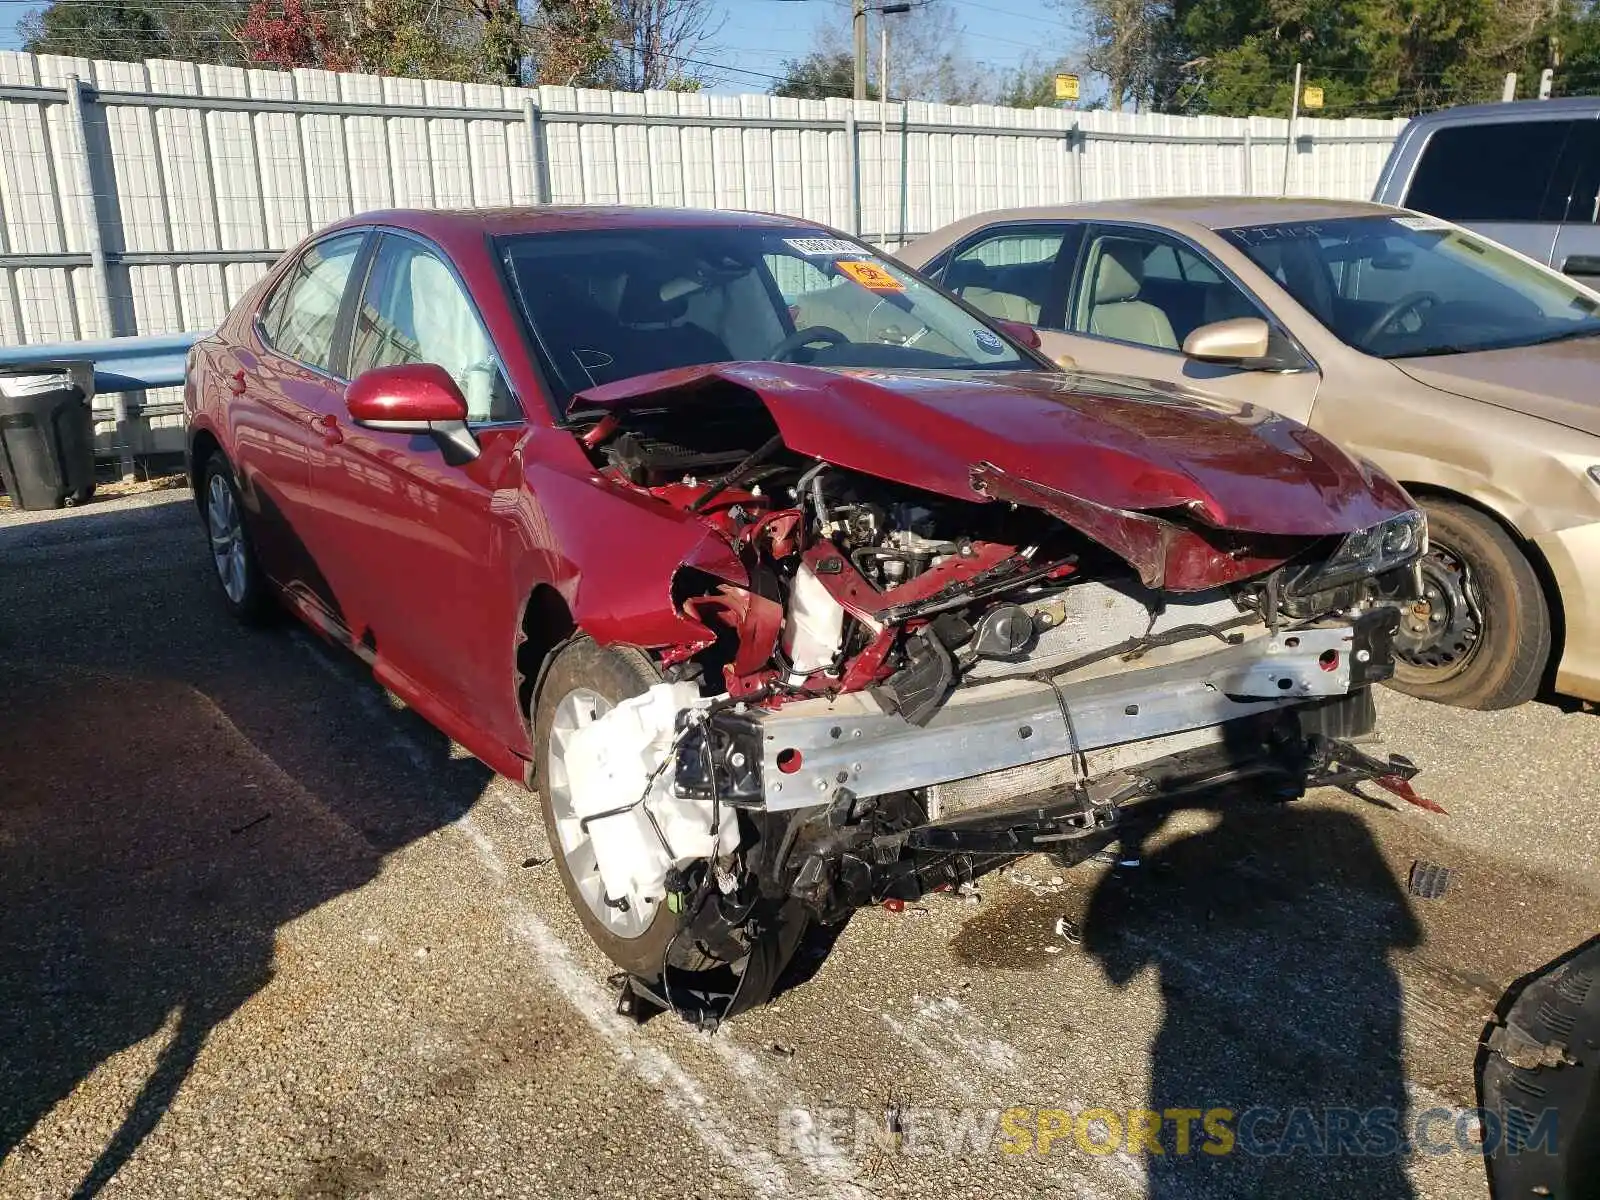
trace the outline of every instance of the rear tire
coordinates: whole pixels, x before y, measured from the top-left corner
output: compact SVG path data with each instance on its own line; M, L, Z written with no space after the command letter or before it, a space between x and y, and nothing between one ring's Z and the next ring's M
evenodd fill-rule
M224 604L236 619L249 626L269 623L276 609L269 584L260 570L248 526L246 512L230 466L221 453L215 453L207 459L202 475L201 511L208 539L208 550L223 596Z
M1529 561L1503 527L1476 509L1452 501L1430 500L1422 503L1428 519L1430 551L1423 565L1424 583L1433 595L1429 610L1437 625L1458 630L1437 635L1419 648L1406 645L1409 619L1403 621L1392 687L1420 698L1471 709L1489 710L1518 706L1536 695L1550 658L1552 643L1550 611L1539 581ZM1451 609L1462 607L1463 624L1457 622Z
M636 933L628 928L629 915L610 910L603 916L596 906L596 897L603 895L591 852L586 860L573 832L564 842L560 822L564 806L560 793L564 775L552 738L559 716L565 728L577 713L580 724L620 702L643 694L661 679L646 655L630 647L603 648L587 638L578 638L560 650L545 675L533 713L536 782L550 846L569 900L587 934L607 957L619 967L641 977L653 978L660 973L668 947L680 926L680 918L659 902L650 916L632 914L631 920L640 923Z

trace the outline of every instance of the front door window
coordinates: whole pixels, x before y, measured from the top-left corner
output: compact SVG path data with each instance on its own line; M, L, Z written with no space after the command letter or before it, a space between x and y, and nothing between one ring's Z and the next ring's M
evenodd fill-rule
M1191 247L1149 230L1119 229L1099 231L1091 238L1071 327L1075 331L1159 350L1178 351L1188 334L1203 325L1230 318L1263 315L1243 291Z
M386 236L382 242L354 322L351 362L352 376L380 366L425 362L442 366L456 381L467 401L468 420L479 423L513 420L522 415L500 367L492 343L473 306L451 269L430 249L407 238Z

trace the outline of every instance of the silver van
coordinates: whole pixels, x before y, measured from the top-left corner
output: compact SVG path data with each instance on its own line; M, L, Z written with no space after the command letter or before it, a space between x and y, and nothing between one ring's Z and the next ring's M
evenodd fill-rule
M1373 200L1434 215L1472 228L1592 286L1600 286L1600 96L1458 107L1417 117L1402 130L1382 171Z

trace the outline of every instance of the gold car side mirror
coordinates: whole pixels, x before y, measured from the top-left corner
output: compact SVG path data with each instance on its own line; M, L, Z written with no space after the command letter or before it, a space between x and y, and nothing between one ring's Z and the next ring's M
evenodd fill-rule
M1189 358L1204 362L1237 364L1244 360L1261 359L1267 356L1270 332L1266 321L1256 317L1238 317L1219 321L1200 326L1189 333L1182 344L1182 352Z

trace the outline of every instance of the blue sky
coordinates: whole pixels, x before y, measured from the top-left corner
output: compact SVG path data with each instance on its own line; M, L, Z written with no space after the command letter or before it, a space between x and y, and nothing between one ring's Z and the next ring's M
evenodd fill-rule
M716 39L720 50L715 59L739 70L728 70L725 80L716 90L723 92L766 91L784 59L802 57L811 45L814 28L836 17L835 0L718 0L727 21ZM972 58L992 69L1014 67L1030 50L1046 50L1061 41L1061 18L1038 0L943 0L956 11L957 22L964 27L965 46ZM0 0L0 48L17 48L16 21L32 8L41 7L44 0ZM890 19L900 21L916 19L915 13Z
M716 41L724 49L717 59L752 74L731 73L717 91L766 91L771 81L756 73L779 75L783 59L802 57L810 47L814 28L838 19L835 0L720 0L727 20ZM972 58L996 70L1014 66L1031 51L1045 52L1061 44L1063 23L1058 12L1046 7L1042 0L943 0L956 14L957 23L964 27L965 46ZM890 18L895 21L916 20L914 13Z

